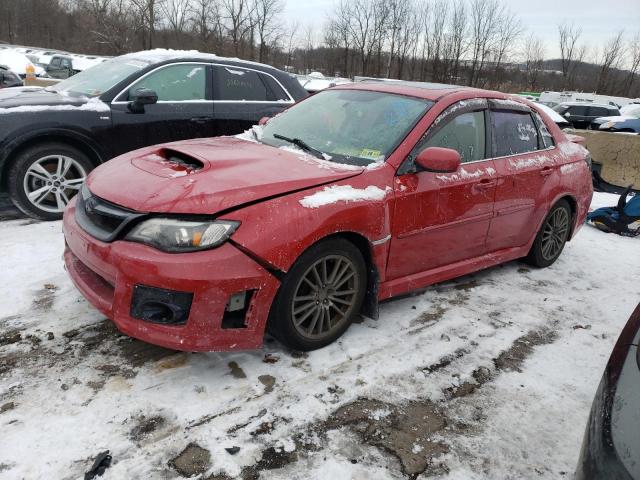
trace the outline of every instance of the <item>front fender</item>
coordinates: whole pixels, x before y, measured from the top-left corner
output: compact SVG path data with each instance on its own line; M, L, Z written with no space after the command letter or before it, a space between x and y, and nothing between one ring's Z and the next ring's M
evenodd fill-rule
M322 239L338 234L354 234L365 238L369 244L372 258L378 272L380 281L384 281L384 275L390 235L390 223L391 202L393 198L392 183L392 168L384 167L356 177L329 185L294 193L249 206L225 215L224 218L240 221L241 226L231 239L243 248L249 251L278 271L287 272L299 256L308 248ZM383 198L374 200L338 201L313 208L303 205L304 198L334 186L350 186L356 189L375 187L384 192Z

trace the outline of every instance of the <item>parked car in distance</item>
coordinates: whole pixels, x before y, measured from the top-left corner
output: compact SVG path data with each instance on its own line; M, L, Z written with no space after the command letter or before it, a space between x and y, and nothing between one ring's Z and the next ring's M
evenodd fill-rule
M23 82L21 78L7 67L3 65L0 65L0 89L5 88L23 86Z
M79 291L125 334L169 348L191 351L250 349L261 347L265 328L291 348L305 350L320 348L341 336L360 312L376 317L378 301L520 257L539 268L551 265L583 224L593 194L588 151L565 134L544 114L537 113L526 100L516 101L500 93L447 85L404 82L375 82L343 85L320 91L242 135L161 144L131 152L98 167L66 209L63 224L66 268Z
M571 127L571 123L558 113L552 108L544 104L537 102L534 103L536 109L540 110L547 114L550 119L561 129L567 128Z
M44 220L61 218L65 206L71 197L76 194L87 173L101 163L130 150L162 142L201 137L235 134L244 131L263 117L274 115L307 95L304 89L291 75L265 65L190 51L153 50L120 56L99 64L45 89L26 88L19 94L0 98L0 190L8 190L15 205L28 215Z
M62 55L54 55L45 67L46 74L52 78L63 79L69 78L79 72L79 70L74 69L71 56Z
M625 110L625 112L618 116L600 117L593 120L590 127L595 130L600 130L614 132L636 133L640 133L640 104Z
M640 340L640 303L631 316L617 341L608 362L595 396L586 429L578 464L575 480L640 480L640 387L640 351L638 347Z
M14 73L18 75L23 79L25 78L29 67L32 67L35 75L40 77L46 73L43 68L32 63L23 53L10 49L5 49L0 51L0 65L4 65Z
M620 115L618 108L610 105L600 105L583 102L566 102L552 108L567 120L575 128L587 128L595 118L606 116L615 116Z

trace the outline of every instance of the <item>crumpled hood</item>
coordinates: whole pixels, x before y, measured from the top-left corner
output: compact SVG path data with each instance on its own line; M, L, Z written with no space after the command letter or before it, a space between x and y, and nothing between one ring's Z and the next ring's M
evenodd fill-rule
M352 177L362 172L365 168L337 164L317 159L302 152L298 153L232 137L219 137L175 142L141 149L121 156L102 165L92 172L87 180L87 186L94 195L121 206L142 212L201 214L213 214L259 200Z

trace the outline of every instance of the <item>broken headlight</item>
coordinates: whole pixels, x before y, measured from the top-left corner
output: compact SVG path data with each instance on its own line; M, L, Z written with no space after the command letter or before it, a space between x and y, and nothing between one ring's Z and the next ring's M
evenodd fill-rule
M179 253L196 251L214 248L224 243L233 234L240 224L239 222L222 220L210 221L193 221L165 218L153 218L142 222L136 226L126 235L125 240L146 244L167 252Z

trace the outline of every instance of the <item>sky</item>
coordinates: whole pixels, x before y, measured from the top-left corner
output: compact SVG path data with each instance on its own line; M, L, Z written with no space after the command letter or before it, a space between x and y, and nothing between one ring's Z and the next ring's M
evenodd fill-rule
M619 31L623 29L628 40L640 31L640 0L503 0L513 11L517 12L523 24L528 31L533 31L546 44L546 58L555 58L559 56L557 25L565 20L583 26L583 41L589 46L591 54ZM320 39L320 31L324 22L338 0L286 0L285 16L288 21L299 21L302 29L307 25L313 25Z

